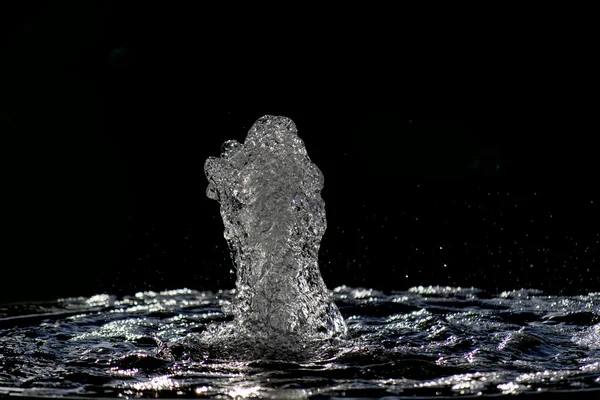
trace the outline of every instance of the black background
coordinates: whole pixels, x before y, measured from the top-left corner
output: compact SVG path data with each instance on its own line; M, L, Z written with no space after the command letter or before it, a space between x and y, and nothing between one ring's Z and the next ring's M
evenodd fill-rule
M112 3L83 2L66 5L38 2L9 14L3 13L2 91L0 95L0 131L3 166L4 231L0 284L0 301L20 301L102 293L131 294L140 291L187 287L212 290L234 287L234 276L222 230L218 204L205 196L204 160L218 154L225 139L243 140L253 121L265 114L284 115L294 119L312 159L324 172L328 223L320 254L321 271L330 289L341 284L399 291L417 285L475 286L493 292L522 288L537 288L549 293L584 293L600 290L598 244L600 239L597 152L593 143L598 129L595 123L548 112L513 119L508 112L485 118L470 111L450 116L458 119L429 119L427 114L407 115L400 110L376 112L359 108L285 109L286 87L266 82L255 89L280 104L260 107L255 92L236 97L238 107L215 106L205 89L219 84L218 79L201 72L207 60L190 51L192 40L147 23Z

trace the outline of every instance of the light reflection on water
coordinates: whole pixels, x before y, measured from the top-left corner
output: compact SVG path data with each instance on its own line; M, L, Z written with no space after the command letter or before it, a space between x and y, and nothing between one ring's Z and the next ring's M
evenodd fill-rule
M343 396L358 397L512 394L600 388L600 296L593 294L577 296L549 296L534 290L517 290L494 295L473 288L419 287L403 292L384 293L370 289L339 287L332 292L349 328L350 339L317 344L318 350L303 359L288 358L265 360L243 358L244 350L233 343L221 343L219 349L194 347L188 339L202 334L210 323L220 324L231 319L222 309L232 299L233 291L201 292L185 289L157 293L147 292L119 299L110 295L65 299L45 304L0 306L0 394L39 396L138 397L306 398ZM162 351L167 345L174 349L172 358L164 357Z

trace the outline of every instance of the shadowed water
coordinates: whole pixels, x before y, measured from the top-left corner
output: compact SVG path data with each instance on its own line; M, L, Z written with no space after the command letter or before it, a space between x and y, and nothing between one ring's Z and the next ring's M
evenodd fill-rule
M239 348L223 346L218 353L199 354L193 345L175 347L176 358L164 356L164 343L181 342L205 332L210 324L232 320L233 315L223 312L235 297L233 290L216 293L180 290L157 293L148 292L118 299L108 295L62 300L52 303L0 307L0 393L36 395L82 396L217 397L308 397L349 396L360 397L532 393L540 391L600 388L600 295L568 296L547 296L539 291L528 290L491 294L477 290L443 287L413 288L405 292L382 293L375 290L340 287L333 290L333 298L345 319L349 332L347 338L321 344L303 359L269 357L242 361L237 359Z

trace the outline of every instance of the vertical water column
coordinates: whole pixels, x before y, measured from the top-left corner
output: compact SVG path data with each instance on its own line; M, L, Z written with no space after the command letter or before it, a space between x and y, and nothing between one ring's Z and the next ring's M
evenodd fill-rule
M218 201L224 226L224 236L228 243L237 274L236 282L237 292L232 307L236 329L247 334L264 337L291 336L315 339L325 339L345 335L347 328L323 281L318 265L318 253L321 240L326 228L325 204L320 194L324 183L323 174L311 160L292 120L285 117L267 115L257 120L248 132L245 142L228 141L223 144L221 158L213 157L206 160L205 172L209 181L207 196Z

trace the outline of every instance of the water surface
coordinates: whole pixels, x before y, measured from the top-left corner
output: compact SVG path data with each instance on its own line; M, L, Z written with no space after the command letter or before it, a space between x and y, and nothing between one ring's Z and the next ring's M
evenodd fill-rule
M260 358L240 357L247 349L221 343L219 349L197 346L197 338L208 333L209 324L223 324L233 318L227 311L235 295L234 291L202 292L185 289L160 292L146 292L122 298L102 294L89 298L70 298L48 303L10 305L0 306L0 394L36 396L115 397L215 397L317 398L343 396L355 397L523 394L563 390L578 391L600 388L600 293L577 296L549 296L534 290L520 290L495 294L486 293L474 288L416 287L407 291L384 293L371 289L339 287L333 291L333 297L349 329L348 339L321 342L300 357L277 358L276 353Z

